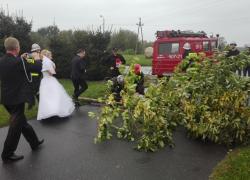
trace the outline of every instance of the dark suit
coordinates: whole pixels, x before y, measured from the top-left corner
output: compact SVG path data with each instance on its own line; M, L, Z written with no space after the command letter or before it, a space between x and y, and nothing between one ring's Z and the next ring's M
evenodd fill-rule
M230 57L239 55L240 53L241 52L237 49L234 50L230 49L226 55L226 57Z
M190 50L184 50L184 52L182 56L183 60L184 59L188 56L189 56L189 53L193 53L192 52L191 48Z
M72 60L71 74L71 78L74 86L74 95L73 95L75 100L77 100L81 93L83 93L88 87L88 86L85 79L86 67L86 60L81 59L79 56L75 56Z
M117 81L117 77L113 77L111 80L112 82L111 91L114 95L115 100L118 102L121 100L121 92L124 88L124 82L120 83Z
M237 49L233 49L235 50L230 49L226 55L226 57L232 57L236 56L240 54L240 51ZM238 72L238 75L241 76L241 68L237 68Z
M31 88L33 96L32 95L29 103L29 108L30 108L35 105L35 100L36 98L38 102L39 100L39 92L40 84L42 76L42 72L39 73L35 72L31 72L32 78L32 83L30 83ZM42 62L42 60L37 60L40 61Z
M144 95L144 88L145 90L144 83L144 74L141 72L138 76L136 80L135 81L136 85L137 84L136 88L136 92L142 95Z
M122 64L126 64L126 61L122 55L119 54L115 55L114 54L110 55L107 59L106 62L109 66L113 68L110 72L110 76L113 78L114 77L118 77L116 76L120 75L120 73L119 69L117 65L120 63Z
M25 138L29 143L32 149L38 145L39 141L32 127L27 123L26 118L24 112L25 102L28 102L32 93L30 86L25 74L23 65L21 59L10 54L5 54L0 60L0 68L1 90L1 102L9 113L10 115L10 123L8 132L7 137L4 144L4 148L2 154L3 159L12 155L16 149L20 138L20 135L23 134ZM29 71L36 72L41 72L42 64L41 62L35 61L34 64L28 64L25 60L24 62L27 70L29 76L30 75Z

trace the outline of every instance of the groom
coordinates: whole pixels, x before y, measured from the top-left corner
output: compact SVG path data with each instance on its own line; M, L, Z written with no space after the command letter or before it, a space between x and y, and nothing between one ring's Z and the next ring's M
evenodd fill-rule
M80 105L78 98L82 93L88 89L88 84L87 84L85 75L86 73L86 63L85 56L86 54L85 49L80 49L77 51L77 55L72 59L71 70L71 76L72 82L74 86L74 90L73 99L75 103L76 108L78 108Z
M4 145L3 151L1 155L3 162L11 162L20 160L24 158L24 156L14 154L17 147L21 134L22 134L31 146L32 150L36 150L43 142L43 140L40 141L37 136L31 125L28 124L24 113L25 106L25 102L27 102L32 94L28 80L30 77L30 71L35 72L40 72L42 67L41 61L34 61L33 64L29 64L24 60L23 62L18 56L20 49L19 41L16 38L10 37L4 41L4 45L6 50L6 54L0 59L0 68L1 90L1 102L10 115L10 123L8 133ZM22 57L26 57L23 54Z

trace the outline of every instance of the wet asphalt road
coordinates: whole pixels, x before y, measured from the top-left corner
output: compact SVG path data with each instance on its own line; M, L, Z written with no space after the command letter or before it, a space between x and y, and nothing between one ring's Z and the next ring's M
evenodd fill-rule
M212 144L207 144L197 141L188 139L182 129L176 131L175 138L176 147L172 149L168 147L156 153L149 153L139 152L133 149L133 144L128 142L115 139L99 144L94 144L94 140L97 130L97 122L91 119L87 116L89 111L97 111L99 107L87 106L83 106L80 111L75 113L72 118L61 120L56 119L44 122L30 121L39 136L45 139L44 145L37 152L32 152L28 144L22 137L18 147L17 153L25 156L24 160L10 164L6 164L0 163L0 180L206 180L214 167L220 160L224 158L226 151L225 147ZM2 150L4 140L8 129L3 127L0 131L0 149Z

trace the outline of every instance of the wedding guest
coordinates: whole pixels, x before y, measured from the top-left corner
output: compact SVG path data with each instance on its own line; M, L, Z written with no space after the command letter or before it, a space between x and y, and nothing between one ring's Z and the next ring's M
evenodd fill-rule
M33 65L28 63L22 59L26 57L26 54L21 56L22 58L18 57L20 49L19 41L13 37L8 37L4 42L4 46L6 50L6 54L0 59L0 76L2 84L1 85L1 102L10 115L10 123L9 128L1 156L4 163L5 162L11 162L20 160L24 158L24 156L15 154L19 141L21 133L30 145L33 150L37 150L44 140L39 140L33 128L27 121L26 117L24 113L25 103L30 99L31 91L28 90L30 81L30 71L35 72L40 72L42 66L41 62L35 61Z
M78 98L80 95L88 89L88 85L86 81L86 67L87 65L85 57L86 53L87 52L83 49L79 49L77 52L76 56L72 59L71 66L71 78L74 88L73 100L74 100L76 108L77 107L81 106L80 105Z

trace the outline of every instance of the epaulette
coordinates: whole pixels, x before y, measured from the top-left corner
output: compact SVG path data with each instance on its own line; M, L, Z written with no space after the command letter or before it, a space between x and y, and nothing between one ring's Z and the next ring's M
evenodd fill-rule
M33 59L27 59L27 62L31 64L34 64L35 62L35 60Z

